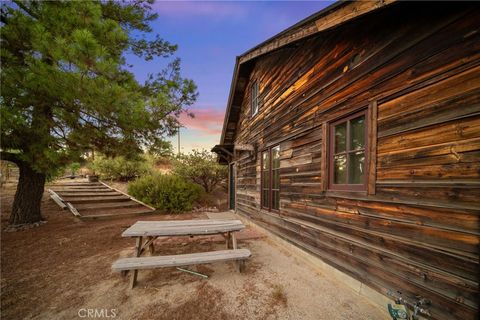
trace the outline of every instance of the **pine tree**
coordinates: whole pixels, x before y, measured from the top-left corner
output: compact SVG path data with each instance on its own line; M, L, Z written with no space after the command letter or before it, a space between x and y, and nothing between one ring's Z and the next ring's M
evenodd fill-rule
M11 225L36 222L42 219L40 205L46 179L58 169L92 148L108 155L132 155L144 148L162 145L164 136L176 133L178 126L178 115L194 102L197 96L196 87L193 81L180 77L180 60L172 56L178 47L153 34L150 23L158 17L151 7L152 1L16 1L1 4L1 90L0 105L1 127L1 159L13 162L19 167L20 175L10 220ZM148 60L158 57L169 58L170 65L149 78L144 84L140 84L129 70L125 55L130 53Z

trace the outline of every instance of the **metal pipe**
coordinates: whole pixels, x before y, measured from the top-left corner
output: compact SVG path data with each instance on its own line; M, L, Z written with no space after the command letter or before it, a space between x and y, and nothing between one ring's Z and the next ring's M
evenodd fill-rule
M189 273L195 275L202 277L206 279L208 279L208 276L204 274L196 272L191 270L178 267L176 267L177 270Z
M180 155L180 125L178 128L178 149L177 154Z
M413 302L409 299L404 298L402 294L399 291L395 292L388 290L386 294L394 298L395 298L397 304L403 304L410 307L414 309L414 314L415 316L419 313L429 316L431 316L430 310L426 308L422 308L421 306L430 305L431 302L427 299L421 297L417 297L417 301Z

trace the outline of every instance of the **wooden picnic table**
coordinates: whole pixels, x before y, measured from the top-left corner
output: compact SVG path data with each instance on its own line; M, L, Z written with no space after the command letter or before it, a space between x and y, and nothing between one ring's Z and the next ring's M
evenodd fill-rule
M194 236L219 234L223 235L226 240L226 246L228 250L230 246L236 251L235 254L225 251L224 260L240 260L251 254L247 249L243 254L237 255L241 253L237 248L237 241L234 233L245 228L245 225L239 220L213 219L207 219L205 220L181 220L159 221L138 221L122 233L122 237L136 237L135 257L140 257L147 247L152 255L155 251L154 244L155 239L162 236ZM137 259L128 258L122 263L118 263L114 264L114 269L121 270L125 276L127 270L122 269L128 264ZM138 270L134 268L130 286L134 287L137 277ZM169 264L164 260L158 259L156 261L158 267L162 267ZM202 253L198 254L198 263L202 263ZM214 261L221 261L217 254ZM242 269L242 264L239 264L240 270ZM196 264L194 259L191 264ZM205 253L204 256L209 253Z
M121 236L126 237L153 236L174 236L197 235L202 235L215 234L239 231L246 226L239 220L217 219L206 219L204 220L180 220L158 221L139 221L124 231Z
M220 234L225 236L227 249L229 248L230 238L233 250L237 248L236 238L234 232L244 229L245 225L239 220L215 219L206 219L204 220L190 220L156 221L138 221L122 233L122 237L137 237L137 242L136 249L138 256L142 253L145 248L149 247L151 254L154 250L153 241L160 236L191 236ZM142 241L144 236L147 238L144 244Z

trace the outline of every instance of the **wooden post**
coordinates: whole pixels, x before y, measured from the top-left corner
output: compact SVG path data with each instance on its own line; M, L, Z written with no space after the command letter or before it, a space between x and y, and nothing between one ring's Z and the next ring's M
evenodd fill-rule
M136 249L135 247L136 253L136 257L139 257L141 253L142 247L142 238L140 235L136 240ZM131 280L131 288L133 289L136 283L138 271L136 268L133 272Z
M181 152L180 150L181 146L180 148L180 125L178 128L178 149L177 153L179 156Z

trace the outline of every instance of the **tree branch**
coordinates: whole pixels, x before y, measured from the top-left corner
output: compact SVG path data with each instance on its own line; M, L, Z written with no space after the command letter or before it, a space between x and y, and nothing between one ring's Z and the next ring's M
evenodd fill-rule
M23 163L23 159L22 161L18 156L18 154L12 153L10 152L0 151L0 159L4 161L7 161L12 162L18 165Z
M25 12L31 16L33 18L38 19L38 16L34 13L21 1L17 0L13 0L14 3Z
M8 21L6 17L6 16L3 15L3 11L1 15L0 13L0 22L5 24L6 25Z

